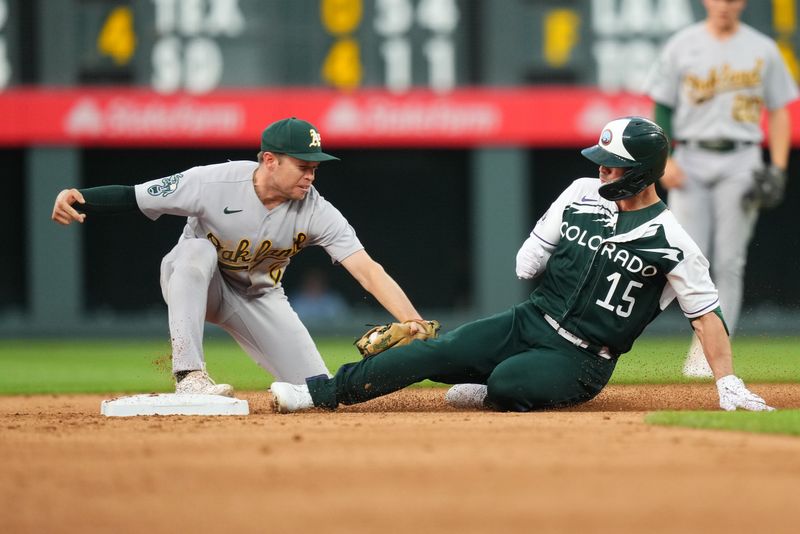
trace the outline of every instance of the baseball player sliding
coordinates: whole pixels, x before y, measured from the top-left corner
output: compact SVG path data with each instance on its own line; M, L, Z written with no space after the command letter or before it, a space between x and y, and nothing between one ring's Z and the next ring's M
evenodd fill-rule
M572 405L594 398L609 381L619 356L628 351L644 329L674 298L693 325L713 368L722 409L772 410L762 398L749 391L733 371L731 349L720 311L717 291L709 275L707 259L659 198L653 185L664 173L670 143L661 128L645 118L629 117L611 121L602 131L598 143L581 153L599 166L599 178L578 178L560 195L541 218L517 254L517 275L522 278L542 278L530 299L496 315L468 323L436 339L418 340L341 367L334 377L313 376L300 383L274 382L271 387L277 411L288 412L362 402L425 379L454 384L445 399L455 406L486 406L497 410L524 411Z
M422 319L399 285L369 256L344 216L312 187L320 162L339 159L322 151L321 136L312 124L293 117L270 124L262 133L258 162L238 161L192 168L184 172L133 186L108 186L60 191L56 199L51 219L63 225L85 221L88 214L139 211L153 220L165 214L188 218L177 245L162 259L160 284L168 309L176 393L234 395L231 385L216 383L207 375L202 345L204 320L220 326L261 366L280 380L298 382L308 376L329 373L310 335L287 300L280 282L292 258L306 247L320 245L400 322ZM421 328L415 321L408 326L413 330Z
M668 160L662 185L669 190L669 207L711 262L714 279L718 287L725 319L732 333L739 320L747 249L760 207L773 207L782 201L790 146L790 126L787 105L798 96L797 88L773 41L739 20L746 0L703 0L708 18L677 33L666 43L658 63L647 83L647 89L655 104L655 119L676 142L675 154ZM684 368L686 376L711 376L711 371L695 335ZM763 107L767 109L769 129L768 143L771 165L763 168L761 146L763 137L760 125Z

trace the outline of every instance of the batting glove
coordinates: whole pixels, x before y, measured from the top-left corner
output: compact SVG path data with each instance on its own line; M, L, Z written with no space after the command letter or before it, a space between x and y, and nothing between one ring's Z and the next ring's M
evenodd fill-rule
M516 274L521 279L531 279L537 276L542 270L548 259L550 254L542 248L540 244L531 236L523 244L517 254L516 261Z
M734 375L727 375L716 381L720 402L720 408L726 411L734 411L738 408L750 411L774 411L774 408L766 404L763 398L749 391L741 379Z

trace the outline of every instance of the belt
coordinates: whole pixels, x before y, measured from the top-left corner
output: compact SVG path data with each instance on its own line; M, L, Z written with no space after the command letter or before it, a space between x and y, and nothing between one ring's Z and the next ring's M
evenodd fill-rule
M753 141L746 141L726 139L713 139L711 140L678 140L677 143L691 148L697 148L710 151L721 152L728 152L748 147L757 144Z
M576 346L587 350L605 359L612 360L614 356L607 347L603 347L589 343L561 327L559 323L553 318L547 314L543 314L544 318L560 336Z

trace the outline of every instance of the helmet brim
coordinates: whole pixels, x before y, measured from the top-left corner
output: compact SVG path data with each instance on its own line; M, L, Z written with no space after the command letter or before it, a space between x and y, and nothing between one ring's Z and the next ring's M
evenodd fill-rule
M595 145L593 146L582 150L581 154L595 164L611 168L626 168L638 166L639 162L621 157L606 150L599 145Z

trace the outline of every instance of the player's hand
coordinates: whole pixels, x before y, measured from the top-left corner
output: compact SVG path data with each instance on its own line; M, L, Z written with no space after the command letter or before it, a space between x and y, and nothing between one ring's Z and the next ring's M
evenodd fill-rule
M550 254L535 242L531 235L523 244L516 256L516 273L519 279L531 279L536 277L542 270Z
M427 331L424 325L425 321L424 319L412 319L404 322L404 324L408 324L410 333L413 335L420 333L424 333Z
M719 395L721 409L728 411L734 411L738 408L751 411L774 411L774 408L766 404L764 399L748 390L740 378L731 374L720 378L716 383Z
M519 252L517 256L516 267L516 274L521 279L532 279L538 274L541 269L544 256L543 251L538 248L530 250L523 247Z
M743 198L743 205L745 209L756 208L762 208L769 209L774 208L782 203L785 195L786 181L786 171L774 165L764 168L753 170L753 185Z
M52 214L51 219L56 222L63 225L68 225L74 221L83 223L87 214L82 214L73 208L74 203L84 204L85 200L82 194L76 189L65 189L60 192L56 198Z
M664 174L660 180L661 185L666 189L678 188L682 187L686 179L684 172L671 156L667 161Z

